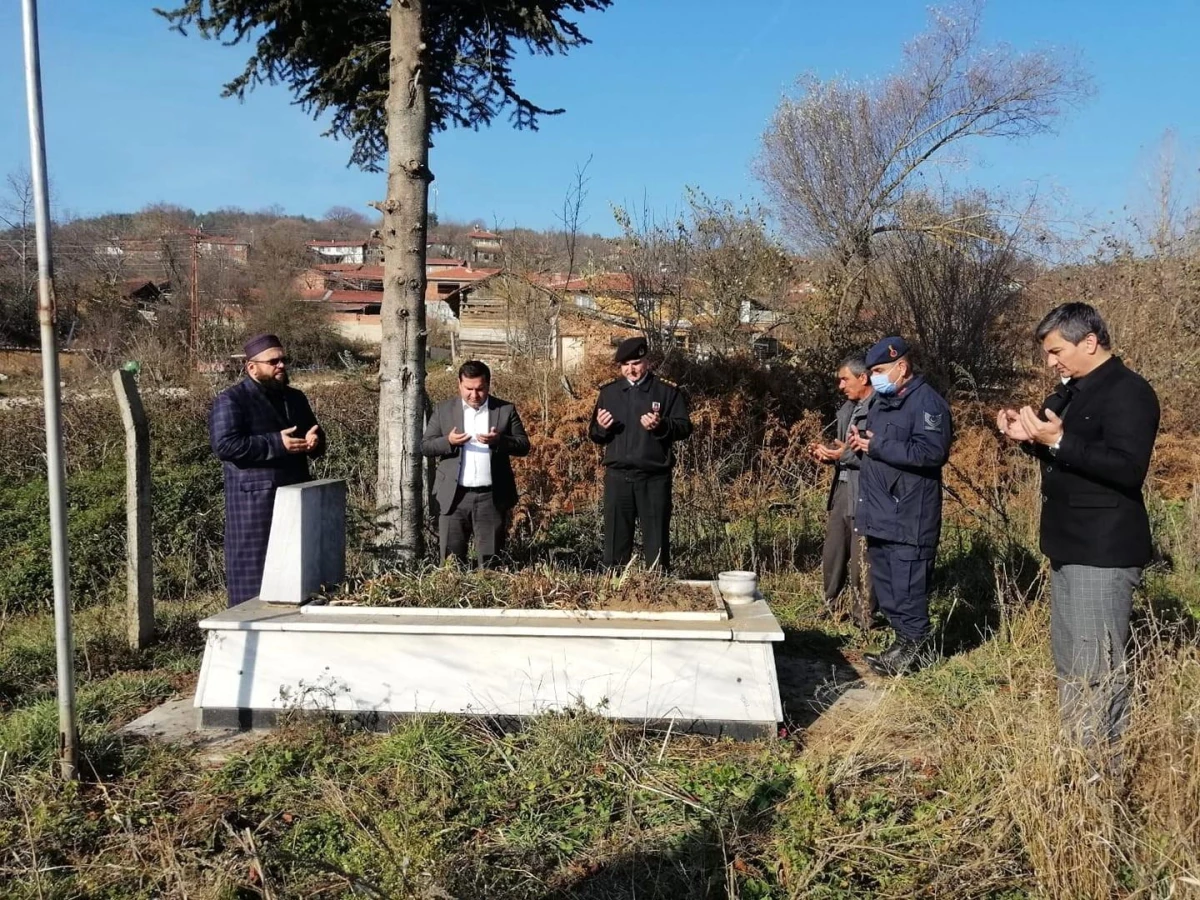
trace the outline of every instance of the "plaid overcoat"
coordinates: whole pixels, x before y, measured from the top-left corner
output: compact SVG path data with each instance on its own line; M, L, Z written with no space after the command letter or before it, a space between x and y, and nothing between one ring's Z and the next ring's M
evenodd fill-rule
M295 436L302 437L317 421L303 392L287 386L278 394L279 411L262 388L247 376L217 396L209 419L211 448L223 464L226 519L224 540L226 583L230 607L259 595L277 487L309 481L308 458L321 456L325 449L325 436L322 429L317 449L306 454L287 454L280 431L295 425Z

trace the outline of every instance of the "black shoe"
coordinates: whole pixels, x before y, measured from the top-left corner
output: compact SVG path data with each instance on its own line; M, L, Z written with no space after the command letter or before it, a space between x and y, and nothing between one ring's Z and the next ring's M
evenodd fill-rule
M914 673L932 661L933 655L931 639L927 638L919 642L897 635L893 644L880 655L866 654L864 658L870 668L877 674L887 677L894 677Z
M884 676L890 676L896 674L894 668L894 661L902 653L911 642L897 634L891 645L880 654L864 654L864 660L875 673Z

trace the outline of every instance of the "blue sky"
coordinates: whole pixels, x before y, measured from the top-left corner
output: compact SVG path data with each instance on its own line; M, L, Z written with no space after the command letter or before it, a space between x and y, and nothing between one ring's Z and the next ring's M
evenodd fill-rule
M750 172L760 137L781 95L802 72L860 78L883 75L898 63L902 44L926 26L926 0L861 0L857 3L773 0L617 0L608 12L584 17L583 30L595 43L563 58L521 60L518 85L538 104L568 108L533 134L504 126L438 135L432 158L441 216L531 227L551 227L576 167L592 157L585 229L612 233L611 204L646 202L656 212L679 208L685 186L696 185L712 196L753 201L762 191ZM85 215L168 202L203 210L229 206L258 209L277 204L289 212L319 216L333 204L361 208L384 193L383 177L345 168L350 146L319 136L323 128L293 106L283 88L260 88L243 103L219 98L221 84L239 70L248 51L176 35L140 0L42 0L40 14L49 165L57 211ZM980 163L958 177L1009 192L1036 188L1101 221L1122 217L1121 208L1142 198L1163 130L1175 128L1186 166L1194 173L1200 160L1200 51L1200 2L1184 0L1139 4L1116 0L992 0L984 15L985 42L1005 41L1018 47L1065 46L1078 49L1095 80L1097 95L1063 121L1057 134L981 147ZM19 3L0 3L0 95L10 98L0 109L0 175L28 166Z

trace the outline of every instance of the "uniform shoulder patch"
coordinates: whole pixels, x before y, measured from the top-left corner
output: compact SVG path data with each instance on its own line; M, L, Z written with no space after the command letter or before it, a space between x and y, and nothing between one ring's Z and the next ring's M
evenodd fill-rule
M924 426L924 430L931 431L940 432L942 427L943 414L937 413L923 412Z

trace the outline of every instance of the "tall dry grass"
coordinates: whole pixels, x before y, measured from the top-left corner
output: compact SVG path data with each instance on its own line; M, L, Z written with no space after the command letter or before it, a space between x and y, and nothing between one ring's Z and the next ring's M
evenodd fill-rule
M831 870L842 864L875 868L870 896L1033 896L1053 898L1200 897L1200 647L1159 624L1144 621L1132 659L1136 688L1130 727L1116 751L1122 763L1114 776L1097 775L1095 760L1061 733L1053 669L1048 658L1048 614L1042 602L1014 621L1010 641L996 642L917 677L892 684L878 704L818 732L806 753L816 782L833 799L862 793L886 780L897 797L910 797L911 813L884 826L867 821L858 828L829 829L811 838L801 854L786 833L775 840L780 857L808 863L790 879L788 896L798 897L831 879Z

